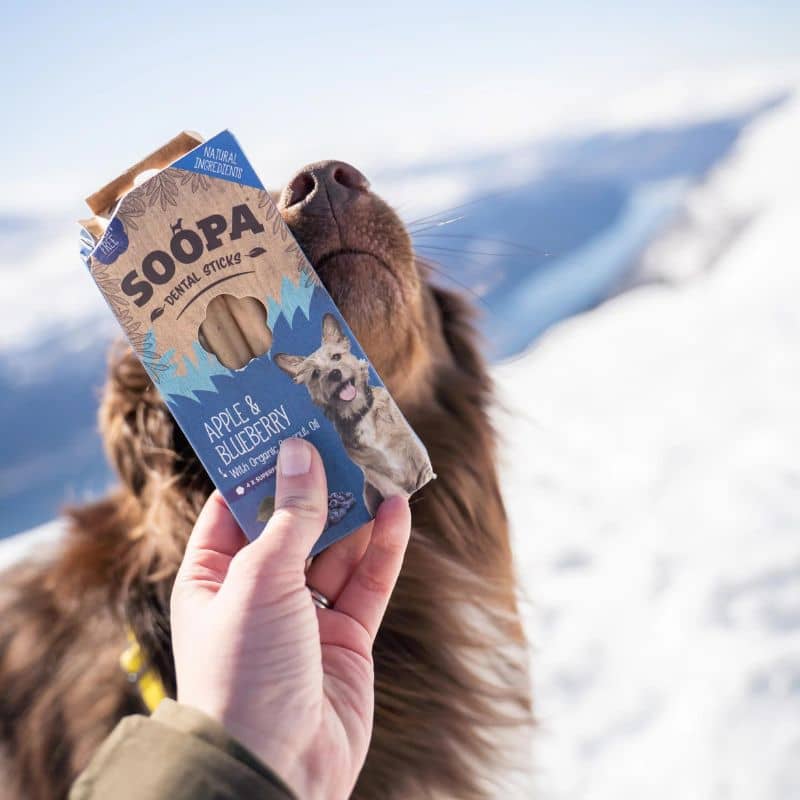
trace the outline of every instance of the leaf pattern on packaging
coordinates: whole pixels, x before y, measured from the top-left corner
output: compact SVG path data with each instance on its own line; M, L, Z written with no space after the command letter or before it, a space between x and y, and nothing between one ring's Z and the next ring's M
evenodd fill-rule
M268 191L262 189L257 191L258 201L258 209L266 208L265 217L267 221L271 220L277 211L274 201L271 195Z
M147 206L144 190L140 188L136 188L126 195L124 201L121 205L117 215L122 221L127 229L138 230L137 219L145 214Z
M199 191L207 191L211 186L209 178L202 174L188 171L181 177L180 181L181 185L190 184L190 189L193 194L197 193Z
M273 236L280 235L281 241L286 241L287 235L287 230L285 225L272 197L268 191L264 190L258 190L258 208L265 208L265 219L267 223L272 223L271 228Z
M148 205L152 207L158 204L163 212L170 206L177 206L179 191L177 179L182 174L176 169L166 169L149 179L144 185Z
M162 356L155 350L152 339L147 332L143 330L142 323L136 320L130 309L129 301L119 292L119 284L115 276L107 274L109 267L95 258L89 257L87 263L91 274L119 321L131 346L153 378L156 383L159 379L159 374L168 369L161 362Z
M271 227L273 235L280 235L282 241L287 242L288 230L269 192L265 190L258 190L258 208L265 208L265 220L272 223ZM295 240L289 239L289 242L285 248L284 252L292 257L298 274L306 276L310 282L316 285L320 285L320 281L310 267L305 255Z
M298 273L307 277L310 282L316 285L321 285L318 277L311 267L299 245L294 240L285 247L285 253L293 258L296 268Z

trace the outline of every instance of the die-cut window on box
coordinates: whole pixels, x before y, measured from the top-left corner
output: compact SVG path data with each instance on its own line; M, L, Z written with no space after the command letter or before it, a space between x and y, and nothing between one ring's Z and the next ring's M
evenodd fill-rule
M198 339L202 347L208 352L216 356L222 365L233 370L242 368L252 360L266 353L272 345L272 333L267 324L267 312L264 304L254 297L248 296L239 298L229 294L222 294L213 298L207 306L206 317L199 327Z

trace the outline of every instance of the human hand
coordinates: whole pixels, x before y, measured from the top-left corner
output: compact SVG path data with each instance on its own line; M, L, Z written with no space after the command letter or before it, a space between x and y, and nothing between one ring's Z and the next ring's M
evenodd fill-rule
M220 494L214 491L199 515L174 585L171 603L172 634L179 702L196 708L222 723L229 732L274 771L300 798L333 800L349 797L365 759L372 731L374 699L372 645L398 575L410 533L410 514L407 501L400 497L388 499L380 507L375 520L318 555L305 574L306 557L322 531L327 515L327 486L322 462L316 449L303 439L284 440L279 456L274 513L261 536L249 545ZM307 585L313 586L331 601L332 609L315 607Z

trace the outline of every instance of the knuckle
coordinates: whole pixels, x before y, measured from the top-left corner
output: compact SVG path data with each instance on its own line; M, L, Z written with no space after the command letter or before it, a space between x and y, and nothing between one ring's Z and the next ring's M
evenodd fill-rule
M382 558L394 559L403 556L406 550L407 542L405 537L394 535L388 532L384 532L374 538L374 545L376 550Z
M280 517L301 518L315 521L323 519L323 509L308 496L298 495L288 495L280 499L273 516L277 516L280 521Z
M331 551L332 556L341 568L350 570L360 562L363 555L363 550L361 546L350 537L340 541L338 548L332 548Z
M392 587L392 583L374 571L370 570L359 570L355 576L360 587L368 592L380 595L386 595L390 594Z

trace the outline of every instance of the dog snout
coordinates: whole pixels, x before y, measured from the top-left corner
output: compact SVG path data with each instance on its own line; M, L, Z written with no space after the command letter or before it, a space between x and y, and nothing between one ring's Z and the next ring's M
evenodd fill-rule
M328 375L328 381L338 383L342 381L342 375L341 370L337 368L332 370Z
M364 175L354 167L344 162L331 160L308 165L299 171L285 188L281 198L281 206L287 209L297 204L303 203L309 208L327 203L333 207L346 204L357 196L368 191L370 184Z

